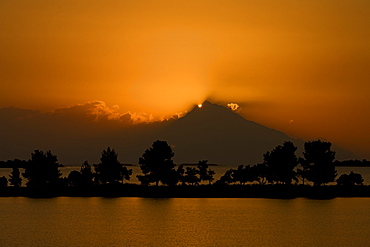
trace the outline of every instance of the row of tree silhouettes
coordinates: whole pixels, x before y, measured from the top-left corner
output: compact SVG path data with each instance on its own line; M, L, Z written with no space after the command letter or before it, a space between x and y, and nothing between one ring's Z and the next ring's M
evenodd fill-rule
M335 167L335 152L331 150L331 143L318 140L304 143L303 157L298 158L295 154L298 148L291 142L285 142L263 155L263 162L252 166L241 165L234 169L229 169L214 184L221 185L256 183L261 185L268 184L282 184L289 185L300 180L304 183L309 180L315 187L335 181L340 185L363 185L363 179L361 175L353 172L341 175L336 181L337 174ZM58 185L81 186L89 186L107 184L123 183L131 178L133 169L129 169L118 160L118 154L109 147L101 153L100 163L91 166L86 160L82 165L80 171L71 171L67 177L63 178L59 169L60 165L56 156L49 151L45 152L36 149L32 154L29 161L22 161L25 172L21 174L18 167L13 167L9 179L10 185L17 187L22 185L22 177L27 179L27 187ZM200 161L196 167L186 167L182 165L176 166L173 160L174 153L166 141L157 140L143 154L139 159L142 175L136 176L142 185L159 184L171 186L180 185L198 185L203 181L209 184L213 183L215 172L208 167L207 160ZM6 177L0 177L0 187L7 186L8 181Z

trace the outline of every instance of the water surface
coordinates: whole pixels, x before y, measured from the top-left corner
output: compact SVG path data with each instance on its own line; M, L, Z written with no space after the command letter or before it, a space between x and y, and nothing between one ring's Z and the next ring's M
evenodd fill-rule
M370 241L370 198L338 198L330 200L311 200L302 198L289 200L271 199L231 199L216 199L212 198L202 199L177 198L168 199L128 198L79 198L63 197L47 199L35 199L19 197L0 198L0 246L7 246L366 246Z

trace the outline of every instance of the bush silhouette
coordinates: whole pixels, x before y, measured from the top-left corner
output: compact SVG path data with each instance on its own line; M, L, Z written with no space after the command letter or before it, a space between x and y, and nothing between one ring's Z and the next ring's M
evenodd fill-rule
M68 176L68 185L71 186L80 186L81 184L81 173L78 171L71 171Z
M8 181L6 177L5 176L1 176L3 177L0 177L0 188L2 188L7 187Z
M338 185L346 186L363 185L363 181L364 181L361 175L362 174L355 173L352 171L348 174L344 174L339 177L336 181Z

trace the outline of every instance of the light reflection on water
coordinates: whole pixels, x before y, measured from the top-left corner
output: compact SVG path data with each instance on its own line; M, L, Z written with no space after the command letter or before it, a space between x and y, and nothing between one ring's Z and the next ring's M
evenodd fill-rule
M370 199L364 198L338 198L331 200L312 200L299 198L291 200L269 199L188 199L182 198L166 199L124 198L72 198L64 197L47 199L20 198L0 198L0 212L1 216L0 233L0 245L5 246L250 246L254 245L263 246L364 246L368 245L370 238L368 231L370 227Z

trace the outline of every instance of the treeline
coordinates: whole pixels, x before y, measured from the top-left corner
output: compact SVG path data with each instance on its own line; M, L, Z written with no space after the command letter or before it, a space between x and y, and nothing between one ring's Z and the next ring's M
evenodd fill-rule
M14 159L15 160L1 161L0 162L0 168L25 168L25 167L27 163L28 162L24 160Z
M354 159L356 160L351 160L337 161L337 160L333 163L335 163L335 166L342 167L370 167L370 161L364 160L366 159L360 160Z
M241 165L234 169L229 169L221 176L219 180L215 181L215 172L208 167L207 160L200 161L195 167L176 166L173 160L174 154L171 148L166 141L157 140L143 154L139 159L142 174L136 176L142 185L147 186L152 184L169 186L186 185L198 185L203 182L209 185L221 186L237 184L244 185L248 184L269 185L287 185L298 184L307 185L307 181L311 182L315 187L336 181L338 185L346 186L363 185L362 175L352 172L342 175L337 179L335 152L331 150L331 143L318 140L304 143L303 157L296 157L297 147L291 142L285 142L263 155L263 162L252 166L248 165ZM62 177L57 157L49 151L45 152L36 149L31 155L31 159L27 161L14 160L13 164L21 165L24 169L24 173L20 174L19 167L13 167L8 179L4 176L0 178L0 187L5 187L9 185L15 187L21 187L23 179L26 179L26 187L82 187L86 188L96 186L122 184L131 179L133 169L129 169L118 160L118 154L109 147L101 153L100 163L91 165L86 160L78 171L71 171L68 177Z

